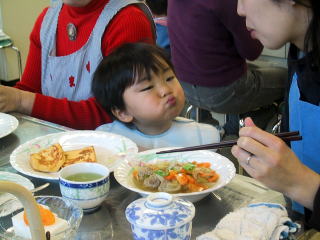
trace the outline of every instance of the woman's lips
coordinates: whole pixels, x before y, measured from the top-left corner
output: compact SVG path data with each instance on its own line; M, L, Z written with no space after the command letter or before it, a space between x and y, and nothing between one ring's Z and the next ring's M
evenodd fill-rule
M251 32L250 30L250 34L253 39L257 39L256 35L256 31L252 30Z
M256 39L256 31L255 30L251 28L247 28L250 33L251 38Z

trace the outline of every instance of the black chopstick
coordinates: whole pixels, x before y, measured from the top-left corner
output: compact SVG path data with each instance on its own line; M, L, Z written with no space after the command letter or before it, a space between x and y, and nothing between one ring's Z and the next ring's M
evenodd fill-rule
M190 151L201 150L216 149L220 148L231 147L237 143L237 139L233 140L223 141L222 142L210 144L201 145L189 147L175 149L157 152L155 153L157 154L170 153L179 152ZM302 140L302 136L299 136L299 131L294 131L292 132L284 132L275 134L275 136L277 136L281 138L282 140L287 141L297 141Z
M287 132L277 133L273 135L280 137L281 138L282 137L297 136L299 135L299 131L290 131L292 132Z

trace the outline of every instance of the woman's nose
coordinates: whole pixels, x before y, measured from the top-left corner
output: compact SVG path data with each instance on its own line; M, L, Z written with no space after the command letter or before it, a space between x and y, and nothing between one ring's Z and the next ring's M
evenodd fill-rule
M243 9L243 7L242 0L238 0L237 7L237 11L238 15L243 16L241 17L245 17L245 13Z

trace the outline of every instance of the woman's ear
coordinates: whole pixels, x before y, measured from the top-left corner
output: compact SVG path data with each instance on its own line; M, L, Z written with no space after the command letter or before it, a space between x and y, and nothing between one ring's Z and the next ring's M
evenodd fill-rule
M129 123L133 121L133 116L126 111L127 110L113 109L112 112L115 117L122 122Z

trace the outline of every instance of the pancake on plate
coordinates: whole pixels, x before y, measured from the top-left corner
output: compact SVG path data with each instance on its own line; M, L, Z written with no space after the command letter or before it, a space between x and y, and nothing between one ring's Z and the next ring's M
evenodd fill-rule
M35 153L30 155L30 163L32 168L38 171L45 172L55 172L59 171L62 166L65 162L65 157L64 152L60 144L57 143L47 148L40 151L41 152Z
M89 146L84 148L75 150L67 151L64 152L65 157L65 161L62 167L64 167L75 163L86 162L97 162L94 148L93 146Z

